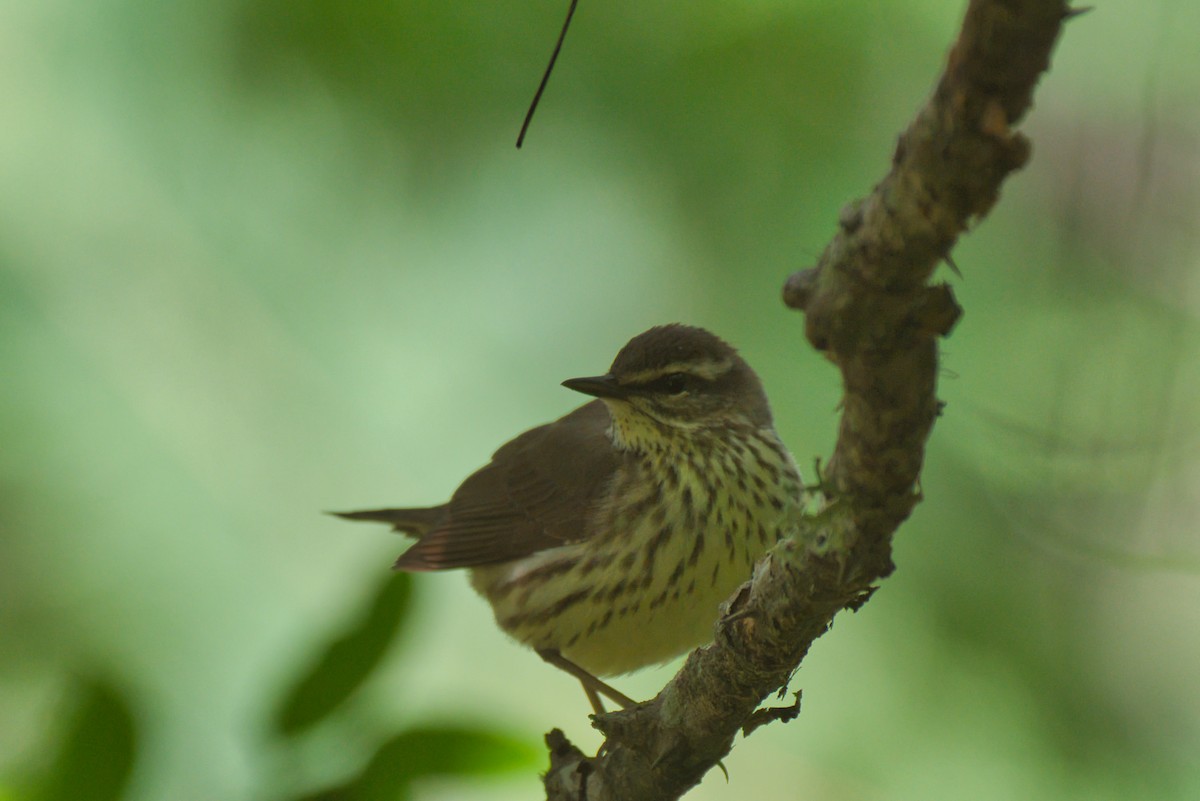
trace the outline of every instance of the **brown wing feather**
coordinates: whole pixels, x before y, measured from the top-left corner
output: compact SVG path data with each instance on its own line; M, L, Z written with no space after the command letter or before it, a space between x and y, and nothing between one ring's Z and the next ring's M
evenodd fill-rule
M383 522L391 525L395 531L419 538L424 535L432 528L442 521L445 516L447 504L435 507L423 508L381 509L328 513L343 519L358 521Z
M505 562L588 537L587 517L607 488L620 459L606 433L611 417L601 401L593 401L552 423L525 432L499 449L490 463L466 479L448 504L445 518L397 561L396 568L411 571L437 570Z

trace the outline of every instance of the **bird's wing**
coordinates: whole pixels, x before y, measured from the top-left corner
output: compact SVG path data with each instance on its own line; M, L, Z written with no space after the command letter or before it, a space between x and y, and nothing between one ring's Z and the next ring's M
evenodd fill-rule
M500 563L589 537L589 516L607 490L620 459L606 432L611 419L602 402L594 400L556 421L525 432L499 449L488 464L466 479L449 502L444 519L398 560L396 568L413 571L426 571Z

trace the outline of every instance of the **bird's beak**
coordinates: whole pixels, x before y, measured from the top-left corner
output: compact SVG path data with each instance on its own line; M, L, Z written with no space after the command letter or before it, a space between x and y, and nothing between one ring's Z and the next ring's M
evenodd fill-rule
M601 376L574 378L562 382L563 386L578 392L600 398L625 399L629 393L627 389L619 384L611 374Z

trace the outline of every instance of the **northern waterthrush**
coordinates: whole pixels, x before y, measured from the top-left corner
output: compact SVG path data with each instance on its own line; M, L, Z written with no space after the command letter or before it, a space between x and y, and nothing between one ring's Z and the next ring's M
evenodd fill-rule
M652 328L628 342L605 375L563 381L563 386L597 398L554 422L527 431L497 450L490 463L467 478L446 504L425 508L387 509L338 513L348 519L385 522L419 540L397 560L396 569L418 572L469 567L473 586L491 603L500 628L582 681L593 706L599 709L598 691L627 706L631 701L594 677L620 674L664 661L710 640L721 601L750 576L754 562L786 533L802 502L802 483L794 462L774 430L770 409L759 378L730 345L703 329L675 324Z

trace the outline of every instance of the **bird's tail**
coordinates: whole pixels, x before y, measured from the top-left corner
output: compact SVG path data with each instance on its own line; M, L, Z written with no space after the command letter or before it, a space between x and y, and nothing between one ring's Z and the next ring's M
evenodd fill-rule
M390 524L394 530L420 539L442 520L446 511L446 505L422 508L381 509L344 512L331 512L330 514L346 520L380 522Z

